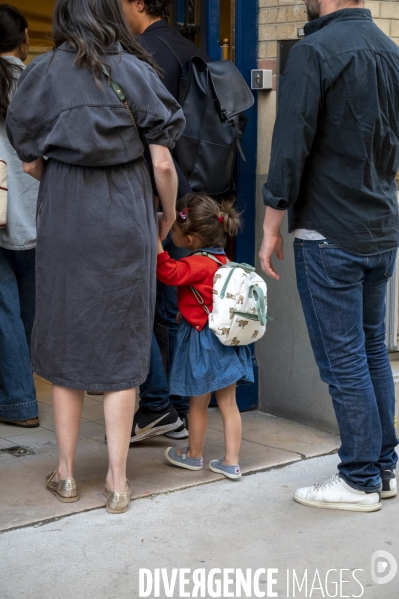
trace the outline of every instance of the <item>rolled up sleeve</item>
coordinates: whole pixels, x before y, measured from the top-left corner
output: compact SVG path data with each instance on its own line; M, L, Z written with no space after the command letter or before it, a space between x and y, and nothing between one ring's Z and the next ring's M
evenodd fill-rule
M138 126L143 130L145 138L148 144L160 145L173 149L177 140L183 133L185 126L185 118L182 110L180 106L167 90L153 69L148 65L144 65L143 73L146 79L141 82L141 87L135 89L135 93L131 96L135 102L132 106L132 110L136 117Z

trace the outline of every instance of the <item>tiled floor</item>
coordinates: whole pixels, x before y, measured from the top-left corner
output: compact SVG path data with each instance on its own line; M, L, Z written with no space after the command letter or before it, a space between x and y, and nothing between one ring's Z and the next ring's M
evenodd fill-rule
M51 385L37 376L36 385L39 404L40 427L28 430L0 424L0 449L18 445L32 449L34 453L20 457L16 457L7 453L0 453L0 495L2 499L2 509L0 513L0 531L44 521L104 506L101 489L107 466L107 450L104 440L105 431L103 414L102 397L85 395L85 402L80 430L75 475L79 482L81 499L77 503L63 504L44 488L44 477L53 470L56 464L57 452L52 414ZM240 461L244 474L281 466L312 457L337 451L339 440L336 436L301 425L255 411L243 414L243 437ZM131 445L128 460L128 474L133 486L133 499L211 482L224 478L213 473L205 466L204 471L192 472L173 467L164 460L163 453L167 446L180 444L162 436ZM220 413L216 408L209 411L209 428L204 456L205 464L211 459L223 456L223 431ZM227 480L225 484L235 484Z

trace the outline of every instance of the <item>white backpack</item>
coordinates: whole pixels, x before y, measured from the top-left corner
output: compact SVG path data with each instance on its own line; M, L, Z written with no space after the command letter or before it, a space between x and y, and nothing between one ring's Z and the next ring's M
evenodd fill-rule
M222 344L230 346L247 345L259 340L265 334L267 315L267 287L265 281L255 273L255 268L245 263L239 264L231 261L224 265L213 254L202 251L194 253L209 257L222 266L214 274L213 285L213 308L211 314L205 305L202 297L196 289L191 288L197 300L203 307L208 316L209 327L215 334Z

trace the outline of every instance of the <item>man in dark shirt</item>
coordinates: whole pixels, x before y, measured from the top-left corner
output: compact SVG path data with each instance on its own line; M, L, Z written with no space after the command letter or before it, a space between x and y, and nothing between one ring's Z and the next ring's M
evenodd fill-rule
M388 279L393 273L399 238L399 222L395 178L399 165L399 48L374 23L362 0L305 0L310 21L305 28L305 38L296 44L290 54L281 84L268 179L263 191L266 212L260 257L263 271L275 279L279 278L271 262L272 253L283 260L283 242L279 228L286 212L289 208L289 231L295 235L294 247L298 288L313 349L322 380L328 383L341 435L338 472L327 482L297 490L293 498L301 504L322 508L373 511L381 509L381 499L396 495L397 440L394 427L395 398L392 374L385 344L385 298Z
M123 0L123 6L129 26L138 36L139 41L148 52L152 54L160 70L160 77L168 91L178 100L179 84L181 76L181 67L194 56L201 55L198 48L167 23L170 11L171 0ZM182 439L188 436L187 414L188 410L188 397L169 396L168 382L165 374L160 350L157 340L153 334L149 376L140 389L140 403L134 419L131 442L139 441L165 433L170 438ZM176 321L177 307L177 288L158 283L157 306L157 316L167 330L167 368L169 373L172 362L178 325ZM163 245L173 259L179 259L188 255L188 251L174 246L169 234ZM178 196L192 192L177 163L176 167L179 181Z

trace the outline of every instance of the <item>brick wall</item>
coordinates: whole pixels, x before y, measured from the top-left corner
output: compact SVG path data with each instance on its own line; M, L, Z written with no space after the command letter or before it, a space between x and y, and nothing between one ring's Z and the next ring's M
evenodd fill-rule
M302 0L259 0L259 47L258 54L259 68L272 69L275 74L277 50L277 41L285 39L296 39L298 35L298 28L302 28L307 21L306 10ZM399 45L399 0L388 0L382 1L366 0L365 5L372 13L373 18L376 24Z
M275 119L276 99L276 72L277 40L294 39L298 38L298 28L303 28L307 20L306 11L303 0L259 0L259 39L258 60L259 68L273 70L273 92L258 92L258 150L257 171L258 175L267 174L270 155L271 138ZM399 0L366 0L365 4L366 8L370 9L375 23L399 45Z

